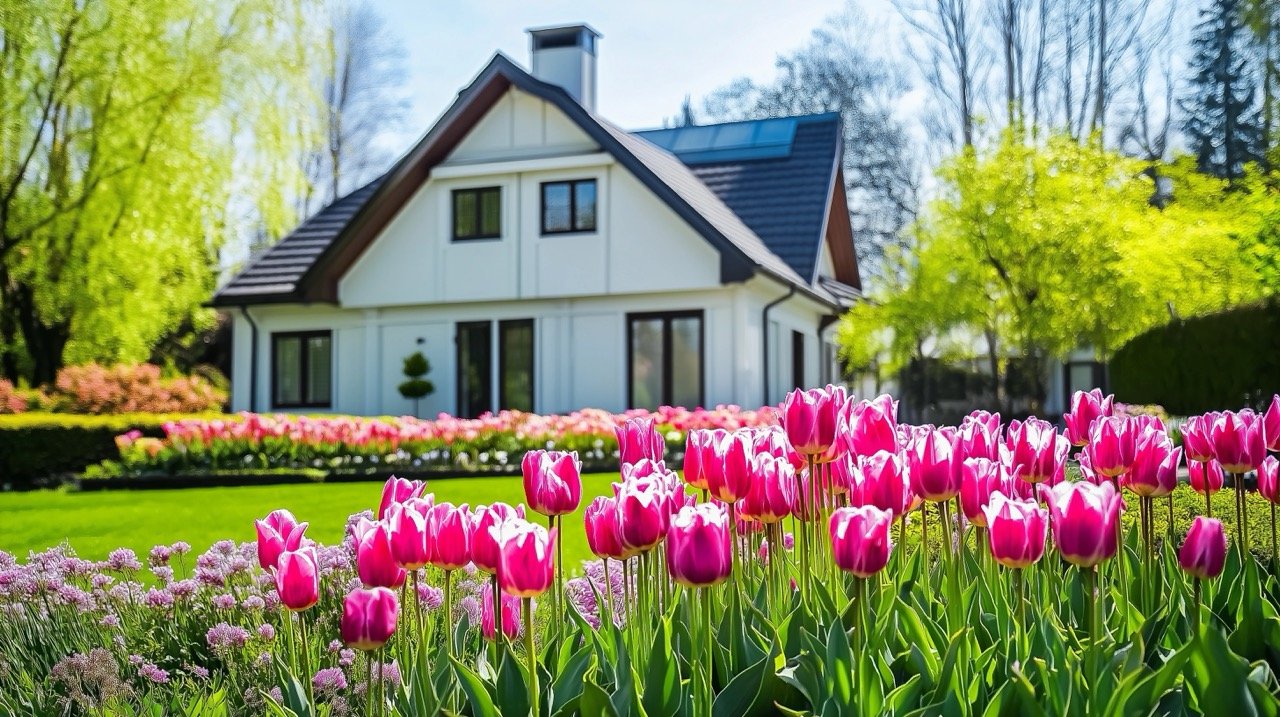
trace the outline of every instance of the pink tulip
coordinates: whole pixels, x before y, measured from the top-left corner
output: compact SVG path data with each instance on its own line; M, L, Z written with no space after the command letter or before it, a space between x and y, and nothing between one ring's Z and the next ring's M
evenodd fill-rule
M384 587L375 587L371 589L355 589L345 597L340 628L340 632L343 642L349 646L364 651L378 649L388 642L396 630L398 613L398 605L395 593Z
M1015 484L1019 482L1009 474L1006 466L984 458L970 458L965 460L961 466L961 481L960 498L962 512L971 523L980 527L988 527L985 509L995 494L1004 493L1007 498L1017 497Z
M365 533L358 545L356 553L357 571L362 583L366 587L383 587L397 589L404 584L407 572L397 564L392 550L390 536L385 525L379 523L372 529Z
M471 535L471 560L480 571L490 574L497 573L500 557L500 551L496 541L490 531L491 527L500 525L509 519L525 519L524 505L513 507L505 503L496 503L490 506L477 506L472 522L473 528Z
M897 453L900 447L898 434L896 413L898 404L889 395L882 395L871 401L848 402L840 417L840 434L847 450L859 456L870 456L881 451Z
M428 563L443 570L455 570L463 567L471 561L471 540L473 529L473 517L466 503L456 507L448 502L434 505L426 518L426 526L429 548Z
M623 546L630 551L643 552L656 546L666 534L670 515L664 494L656 483L632 482L622 486L617 496L617 508L619 532Z
M502 615L501 621L503 635L510 640L515 640L519 637L521 630L521 603L519 598L500 592ZM483 591L481 614L481 628L484 638L491 641L495 639L497 619L495 615L493 591L487 589Z
M749 490L752 476L750 462L754 452L752 435L746 431L736 431L729 434L715 446L713 459L703 465L703 469L711 495L726 503L736 502Z
M953 459L954 438L943 430L935 429L918 436L908 449L907 455L912 491L928 501L939 502L949 500L960 492L960 472Z
M667 567L672 578L681 585L697 588L715 585L728 578L732 570L732 556L728 515L722 507L709 503L703 503L696 506L685 507L672 519L666 542Z
M603 559L621 559L625 557L626 549L623 545L619 526L616 497L597 496L586 508L584 518L586 535L589 547L593 554Z
M801 455L815 457L827 453L835 443L837 416L844 399L843 390L815 389L806 390L795 389L786 397L782 412L782 425L793 448Z
M860 578L868 578L882 570L887 564L892 547L890 532L893 514L872 506L838 508L832 514L829 521L829 531L835 563L839 568Z
M1227 541L1222 523L1216 519L1198 515L1193 521L1186 538L1179 552L1179 563L1185 572L1198 579L1214 579L1222 573L1225 563Z
M319 601L319 572L318 561L314 548L307 547L294 551L281 552L274 570L274 575L277 592L282 606L291 611L301 611L310 608Z
M656 477L674 485L680 481L667 468L664 462L643 458L636 462L620 464L620 472L624 481L635 479Z
M554 550L557 533L554 529L549 532L542 526L516 519L507 521L491 530L497 533L496 538L500 548L499 585L502 591L514 597L525 598L535 597L546 591L554 581Z
M738 508L738 512L743 518L755 520L767 524L778 522L790 514L796 499L796 481L794 468L786 461L767 454L757 454L750 464L750 485Z
M380 520L384 518L392 504L400 503L422 495L426 487L425 482L398 478L392 475L384 485L380 504L376 518Z
M784 430L779 426L766 426L753 430L753 452L757 454L766 453L787 461L798 471L807 466L807 460L793 449Z
M1070 412L1062 416L1066 426L1065 435L1072 445L1080 447L1088 444L1092 425L1098 418L1113 416L1114 395L1108 395L1104 397L1100 389L1095 388L1088 392L1078 391L1073 394L1070 405Z
M1050 506L1054 539L1064 559L1080 568L1090 568L1115 555L1117 548L1117 525L1122 507L1121 497L1110 482L1097 485L1085 482L1059 484L1045 491Z
M998 563L1010 568L1025 568L1038 561L1044 554L1049 513L1032 501L1009 500L1003 493L995 492L984 508L984 521L988 528L991 554Z
M1257 488L1260 495L1273 504L1280 504L1280 462L1273 456L1268 456L1259 467L1257 473Z
M1214 422L1220 414L1215 412L1202 415L1188 417L1179 428L1183 438L1183 447L1188 462L1206 462L1215 459L1214 443L1211 437L1211 430Z
M618 445L620 462L624 464L637 462L645 457L655 461L662 461L665 453L665 443L657 431L652 420L647 420L633 418L614 428Z
M999 459L1001 438L1000 433L1000 414L986 414L982 412L975 412L963 420L956 434L955 451L959 462L971 458L983 458L994 461Z
M1115 479L1124 474L1132 465L1136 448L1136 434L1133 423L1124 417L1112 416L1098 419L1093 424L1085 451L1089 457L1089 464L1095 472L1110 479Z
M1028 482L1055 485L1063 480L1066 460L1070 449L1070 442L1049 423L1035 418L1029 418L1025 421L1011 421L1006 431L1005 448L1002 456L1012 471Z
M267 570L275 566L281 553L288 551L296 551L307 543L304 534L308 526L306 522L299 523L289 510L279 509L269 514L265 520L255 521L258 560L261 568Z
M581 464L576 452L546 451L538 450L526 453L522 461L523 482L527 503L532 510L545 516L557 516L575 511L581 500Z
M1271 451L1280 452L1280 394L1275 394L1263 417L1263 433L1267 449Z
M684 480L691 486L700 490L708 490L707 476L705 470L705 465L715 459L715 447L726 433L721 430L692 430L687 434L683 470Z
M1210 438L1213 444L1214 457L1222 466L1225 471L1235 474L1242 474L1254 469L1261 463L1266 454L1266 446L1263 434L1263 419L1249 409L1235 413L1227 411L1217 416L1210 429Z
M1143 435L1139 440L1134 462L1128 472L1120 478L1121 485L1141 497L1163 497L1171 494L1178 484L1177 474L1182 455L1182 448L1174 448L1172 440L1162 431L1152 431Z
M1205 462L1188 461L1189 482L1192 489L1201 494L1212 494L1221 490L1225 482L1225 476L1222 466L1215 461L1210 460Z
M850 504L854 506L873 506L893 514L895 518L900 518L910 510L914 497L909 482L907 464L899 454L886 451L880 451L868 456L858 456L856 469L852 476L853 481L849 493Z
M413 498L403 503L393 503L389 508L385 521L390 535L392 551L396 561L400 566L408 570L416 570L426 565L428 561L428 539L425 514L430 508L430 504L418 498Z

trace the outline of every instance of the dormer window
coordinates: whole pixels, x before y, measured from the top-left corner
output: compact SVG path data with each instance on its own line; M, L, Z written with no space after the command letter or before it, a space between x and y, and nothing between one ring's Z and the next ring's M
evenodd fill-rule
M581 180L549 182L541 184L542 206L542 216L541 231L542 235L595 231L597 224L597 195L595 178Z
M501 234L501 187L486 187L454 190L452 194L453 204L453 239L457 241L500 238Z

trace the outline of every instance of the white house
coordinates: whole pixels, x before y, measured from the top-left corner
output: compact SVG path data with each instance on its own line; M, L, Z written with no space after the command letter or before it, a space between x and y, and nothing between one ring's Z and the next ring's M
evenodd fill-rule
M430 359L436 392L423 402L422 413L472 416L503 408L553 413L588 407L609 408L777 402L791 387L831 380L834 366L833 321L861 291L844 189L839 118L831 114L635 132L622 130L595 114L597 33L585 24L532 30L532 73L498 53L420 141L383 176L328 206L247 266L217 293L213 304L234 317L232 408L401 415L413 408L397 391L404 357L420 350Z

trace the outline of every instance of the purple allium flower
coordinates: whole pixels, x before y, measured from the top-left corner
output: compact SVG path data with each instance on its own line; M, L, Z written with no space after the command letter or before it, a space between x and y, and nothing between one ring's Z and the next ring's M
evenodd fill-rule
M233 648L243 648L248 641L250 636L249 632L242 627L229 625L228 623L222 622L207 630L206 639L210 648L217 652L227 651Z
M174 572L172 568L165 566L158 567L153 567L152 572L161 583L167 584L172 582L174 577Z
M268 691L268 695L270 699L278 704L283 704L283 698L281 690L279 687L273 687Z
M210 674L208 669L197 665L188 665L186 668L187 672L198 679L207 679Z
M221 610L228 610L233 609L236 605L236 599L234 595L224 593L213 596L210 601L215 608Z
M99 590L103 590L112 585L115 581L115 577L105 574L100 573L92 575L91 584L94 589Z
M164 684L168 682L168 672L159 668L155 665L150 663L145 663L139 670L139 674L144 678L149 680L154 683L160 684Z
M171 547L172 553L178 555L184 555L190 552L191 548L190 544L184 541L176 541Z
M199 584L195 581L191 579L183 579L175 582L168 586L168 591L176 598L183 598L188 597L196 593L199 588Z
M270 623L263 623L258 626L257 633L260 638L265 641L270 641L274 639L276 634L275 629Z
M340 650L338 662L340 666L348 667L354 664L356 657L356 652L352 649L345 648Z
M401 674L397 663L393 660L388 663L380 663L378 667L381 678L393 687L398 688L401 682Z
M108 558L106 563L109 569L121 572L140 570L142 566L133 550L128 548L117 548L109 553Z
M424 584L419 584L418 589L418 594L420 602L429 610L434 610L439 608L443 603L443 591L433 586Z
M144 600L145 604L153 609L167 609L172 607L174 600L172 594L165 590L159 590L155 588L150 588L147 593Z
M323 668L314 674L313 681L313 685L317 693L324 695L338 692L345 689L347 686L345 675L340 667Z
M268 668L272 665L273 659L271 654L269 651L261 652L256 659L256 664L263 669Z
M242 600L242 608L252 611L265 609L266 604L263 598L257 595L252 595Z
M120 625L120 620L118 616L114 614L107 614L101 618L99 623L102 627L113 628L118 628Z
M335 639L328 644L327 649L328 653L336 653L342 649L342 641Z
M173 553L172 547L164 545L156 545L151 549L148 559L149 564L154 567L159 567L167 565Z
M135 654L130 654L127 658L127 662L131 665L137 666L143 664L145 660L141 655Z
M795 539L792 533L789 532L784 534L783 539L783 547L789 551L794 549Z
M481 616L481 601L474 596L468 596L456 602L455 613L466 614L470 625L479 625ZM450 620L454 616L448 616Z

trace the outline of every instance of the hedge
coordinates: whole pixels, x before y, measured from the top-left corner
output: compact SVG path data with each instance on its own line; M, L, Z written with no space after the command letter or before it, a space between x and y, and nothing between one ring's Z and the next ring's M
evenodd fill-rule
M1111 387L1118 400L1126 403L1161 404L1173 415L1190 415L1226 407L1263 406L1273 393L1280 393L1280 304L1270 303L1242 307L1216 314L1177 321L1139 335L1117 351L1110 364Z
M162 426L165 422L189 417L193 414L140 414L84 415L44 413L25 413L12 415L0 415L0 486L25 487L62 474L81 472L90 465L119 456L115 441L116 436L136 429L147 436L160 437L164 435Z

